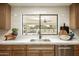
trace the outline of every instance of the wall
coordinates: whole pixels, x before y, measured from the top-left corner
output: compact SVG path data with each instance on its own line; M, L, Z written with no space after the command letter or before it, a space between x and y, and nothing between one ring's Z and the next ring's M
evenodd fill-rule
M22 14L58 14L58 30L62 24L63 26L64 21L66 24L67 25L69 26L69 7L67 6L62 6L60 7L12 7L11 10L11 26L12 28L15 27L19 28L19 35L23 34L22 33Z

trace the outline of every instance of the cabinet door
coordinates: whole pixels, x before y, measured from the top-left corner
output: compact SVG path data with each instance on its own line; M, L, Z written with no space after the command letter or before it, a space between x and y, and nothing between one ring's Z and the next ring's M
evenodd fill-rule
M12 55L15 56L25 56L26 55L26 51L21 51L23 50L19 51L12 51Z
M22 45L13 45L12 48L12 55L15 56L25 56L26 54L26 46Z
M11 27L11 9L10 5L6 3L2 3L2 5L0 2L0 29L9 30Z
M22 45L13 45L12 48L13 51L21 51L22 49L22 51L26 50L26 46Z
M79 45L75 45L74 48L74 54L75 56L79 56Z
M41 50L40 53L40 55L47 56L54 56L54 51L52 50Z
M6 14L5 11L5 6L4 5L0 5L0 29L4 29L5 25L5 17L6 19L5 14Z
M0 45L0 51L7 51L12 50L11 46L7 45Z
M40 45L27 45L27 56L39 56L39 49L36 49L39 48Z
M27 55L28 55L41 56L49 56L52 55L50 56L54 55L54 46L53 45L49 45L43 44L45 45L42 44L40 45L28 45L27 48Z
M60 45L56 46L55 50L56 48L56 55L59 56L73 56L74 54L74 46L68 45Z
M27 56L39 56L39 50L27 50Z
M54 56L55 52L54 49L54 45L44 45L42 50L40 50L40 55L45 56Z
M0 45L0 56L10 56L11 54L11 50L12 50L11 46L7 45Z
M12 56L11 51L0 51L0 56L11 56L11 54Z

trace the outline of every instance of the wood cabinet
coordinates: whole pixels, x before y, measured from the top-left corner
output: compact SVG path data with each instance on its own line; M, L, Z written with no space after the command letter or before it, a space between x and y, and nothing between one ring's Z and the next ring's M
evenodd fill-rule
M11 46L7 45L0 45L0 56L53 56L54 54L54 45L49 45L44 44L40 45L9 45Z
M74 56L74 46L72 45L59 45L55 46L56 51L55 52L57 56Z
M42 56L54 56L55 55L54 51L55 52L54 50L50 49L46 50L42 50L40 51Z
M79 45L75 45L74 48L74 54L75 56L79 56Z
M79 27L79 15L78 17L79 13L79 3L74 3L70 5L70 28L73 29L78 29Z
M26 54L26 46L24 45L0 45L0 56L25 56Z
M12 52L12 50L11 46L7 45L0 45L0 56L10 56Z
M42 44L38 45L27 45L27 55L36 56L47 56L45 55L50 56L54 56L54 45L43 45L45 44L41 45Z
M79 45L53 45L47 44L49 45L43 44L39 45L0 45L0 56L79 56Z
M25 56L26 54L26 46L24 45L13 45L12 48L12 55L15 56Z
M26 56L26 55L25 51L21 51L23 50L19 51L12 51L12 56Z
M5 3L0 3L0 29L7 30L9 30L11 27L11 8L9 4Z
M27 50L27 56L39 56L40 54L39 50Z

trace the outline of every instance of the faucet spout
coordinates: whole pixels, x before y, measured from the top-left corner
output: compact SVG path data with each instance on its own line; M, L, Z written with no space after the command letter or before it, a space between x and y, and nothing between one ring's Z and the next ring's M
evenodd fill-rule
M41 39L41 35L39 33L39 41Z
M39 41L41 38L41 33L39 29Z

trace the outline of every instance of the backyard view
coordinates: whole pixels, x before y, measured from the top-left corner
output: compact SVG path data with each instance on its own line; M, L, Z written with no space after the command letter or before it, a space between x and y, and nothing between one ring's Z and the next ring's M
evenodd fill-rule
M38 35L40 30L41 35L42 34L57 34L57 16L55 15L49 15L45 14L47 15L23 15L23 34L26 35L30 34L33 35Z

